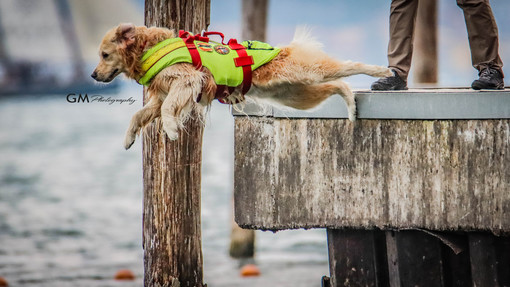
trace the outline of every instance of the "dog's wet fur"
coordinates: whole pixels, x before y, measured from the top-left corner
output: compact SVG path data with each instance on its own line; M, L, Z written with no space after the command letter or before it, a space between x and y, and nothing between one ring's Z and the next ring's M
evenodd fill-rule
M357 74L364 74L376 77L386 77L394 75L389 68L348 61L339 61L330 57L321 50L321 44L314 40L306 29L297 29L293 41L287 46L281 48L281 52L271 61L253 71L252 86L246 96L269 100L297 109L308 109L313 108L332 95L339 94L346 102L350 120L354 121L356 117L356 107L354 95L348 85L341 78ZM203 115L205 108L213 102L217 87L211 74L206 67L199 71L190 63L178 63L164 69L155 76L148 87L148 100L144 107L133 116L127 132L124 145L126 149L130 148L141 128L161 116L164 131L172 141L178 137L178 130L188 118L192 110L196 110L198 115ZM166 28L138 26L131 24L122 24L107 32L99 47L100 62L92 74L93 78L100 82L109 82L123 72L130 79L139 80L143 75L141 69L141 60L143 53L163 40L176 37L175 31ZM232 104L244 99L239 86L225 101Z

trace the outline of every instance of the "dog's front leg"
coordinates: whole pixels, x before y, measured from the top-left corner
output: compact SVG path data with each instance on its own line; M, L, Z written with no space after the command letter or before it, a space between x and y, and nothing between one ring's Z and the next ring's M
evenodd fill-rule
M141 128L151 122L156 118L160 116L160 112L161 102L157 97L151 97L148 103L140 110L134 114L132 118L128 129L126 133L125 139L124 146L126 150L130 148L134 142L138 133Z
M200 109L201 106L194 103L194 98L200 92L199 83L191 83L185 80L175 80L161 107L161 117L163 128L170 140L174 140L178 138L178 129L182 127L184 123L187 119L190 113L193 108Z
M176 106L168 100L171 96L169 95L162 105L161 110L161 116L163 128L170 140L176 140L178 137L178 129L182 127L188 116L192 108L193 102L188 102L182 106L178 107Z

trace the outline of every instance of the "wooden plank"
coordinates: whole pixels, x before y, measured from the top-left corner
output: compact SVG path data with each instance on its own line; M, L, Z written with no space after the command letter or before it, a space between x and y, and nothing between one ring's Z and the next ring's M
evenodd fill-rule
M384 264L379 264L386 261L385 252L384 233L380 231L356 230L345 230L327 229L331 282L331 286L365 286L369 287L374 286L389 286L387 280L387 269ZM377 240L382 237L384 240Z
M345 120L327 119L288 119L235 117L235 218L237 223L248 228L277 229L324 227L335 228L420 228L432 230L475 230L510 231L510 133L510 120L405 121L401 120L360 120L354 123Z
M489 90L477 91L469 89L412 89L404 91L377 91L359 90L355 91L358 114L358 119L412 119L425 120L448 119L510 119L510 90ZM344 100L338 96L332 96L318 107L311 110L297 110L285 107L264 106L251 100L239 107L241 111L233 110L234 116L269 116L279 118L302 118L343 119L347 118L347 111Z
M357 104L359 118L372 119L413 119L428 120L451 119L506 119L510 118L510 90L492 91L486 90L482 91L466 90L453 90L440 90L433 92L422 90L404 92L360 92L356 94Z
M389 279L388 277L389 286L394 287L401 287L400 280L398 253L396 237L396 231L386 231L385 234L386 238L387 260Z
M274 197L275 190L273 186L276 173L273 152L275 145L272 132L273 128L273 118L260 118L255 125L245 132L253 133L255 134L244 134L245 130L239 130L236 124L235 139L235 160L234 178L248 178L252 180L235 180L234 195L234 213L235 221L242 227L248 228L254 226L244 224L254 219L260 220L264 222L268 222L272 221L273 215L274 204L267 204L267 200ZM257 165L264 165L268 168L257 167L259 168L252 168L253 161L251 159L255 150L257 154ZM245 141L240 140L252 136L257 134L257 140ZM264 226L260 225L258 229L266 230L271 229L271 225ZM264 209L254 208L256 206L260 207L264 205ZM246 220L239 221L240 217ZM253 180L257 178L261 180Z
M459 246L457 247L461 248L461 252L457 254L454 253L451 248L444 244L442 246L444 276L445 286L459 287L472 286L471 269L469 248L468 239L467 235L458 235L456 242Z
M417 231L402 231L396 233L398 256L398 261L400 281L400 286L434 286L439 287L444 286L443 275L443 266L441 254L441 242L436 238L423 232Z
M391 286L390 283L389 263L386 240L386 232L379 230L373 230L372 232L374 240L375 258L375 265L377 277L377 287L386 287Z
M496 255L498 263L497 265L498 279L500 286L504 286L509 287L510 285L510 274L509 270L510 262L510 236L502 236L500 237L495 237L494 239L495 241Z
M493 235L485 233L471 233L468 235L469 239L469 246L471 261L471 272L472 274L473 286L480 287L499 287L497 270L498 266L494 239Z

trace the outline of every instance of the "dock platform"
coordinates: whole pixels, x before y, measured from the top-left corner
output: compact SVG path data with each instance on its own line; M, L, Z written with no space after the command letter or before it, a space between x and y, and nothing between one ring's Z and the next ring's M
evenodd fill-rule
M478 276L501 276L500 283L510 279L489 268L481 271L475 267L490 259L492 264L502 263L497 254L505 253L510 259L510 241L507 236L510 229L510 90L492 91L476 91L465 89L428 89L386 92L356 91L358 120L354 122L347 121L347 111L341 97L333 96L312 112L247 105L242 113L235 111L235 220L241 227L265 230L278 230L304 228L328 228L332 286L345 279L356 280L349 268L371 268L375 281L388 282L395 273L388 268L396 268L391 260L419 264L422 253L413 249L426 250L435 260L429 268L442 268L437 281L424 281L418 286L450 286L437 283L449 276L445 262L456 262L469 269L470 282L484 282ZM450 253L446 259L442 239L446 237L454 237L461 250L470 250L466 260ZM413 283L402 277L410 272L402 264L397 282ZM401 286L395 284L381 285L362 284L349 286ZM385 262L384 266L375 271L378 262ZM498 286L493 282L475 286ZM371 257L369 267L366 259L359 261L364 256ZM423 278L434 278L424 274Z

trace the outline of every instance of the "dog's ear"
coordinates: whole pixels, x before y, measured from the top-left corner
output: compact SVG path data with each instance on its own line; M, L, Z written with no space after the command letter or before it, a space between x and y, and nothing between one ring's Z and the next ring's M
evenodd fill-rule
M121 47L122 48L126 48L130 46L135 43L136 29L135 25L134 25L130 23L123 23L118 26L116 33L116 41Z

